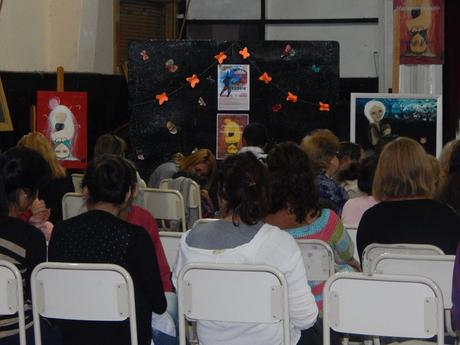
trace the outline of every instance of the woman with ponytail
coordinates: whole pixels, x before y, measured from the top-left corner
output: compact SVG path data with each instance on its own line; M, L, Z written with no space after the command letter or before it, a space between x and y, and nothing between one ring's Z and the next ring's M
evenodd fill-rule
M266 219L268 223L279 227L297 239L318 239L328 243L333 250L338 271L348 271L359 270L359 263L353 259L354 245L337 214L331 209L321 207L317 188L315 184L315 177L309 157L296 145L292 143L283 143L275 146L270 152L267 160L272 190L271 195L272 201L270 213ZM323 303L323 297L322 292L325 282L309 281L319 309L322 311Z
M318 312L313 296L307 283L305 270L299 247L290 235L276 227L263 223L270 206L270 191L266 167L249 151L227 158L224 162L218 178L218 195L222 219L214 222L196 225L182 237L178 256L173 274L173 283L177 286L177 279L182 268L189 263L204 262L243 264L264 264L276 267L284 273L287 281L291 335L291 345L308 343L306 338L307 330L315 323ZM198 337L203 344L247 344L260 345L282 343L282 327L281 323L271 324L250 324L231 322L198 321Z
M27 343L33 343L32 315L30 293L30 275L35 266L46 260L46 245L45 238L41 232L32 225L20 219L21 213L27 211L37 196L39 188L45 184L50 175L49 166L39 153L25 148L12 148L0 157L0 258L15 264L21 272L25 282L25 299L25 319L27 330ZM0 316L0 344L19 344L19 329L17 315Z

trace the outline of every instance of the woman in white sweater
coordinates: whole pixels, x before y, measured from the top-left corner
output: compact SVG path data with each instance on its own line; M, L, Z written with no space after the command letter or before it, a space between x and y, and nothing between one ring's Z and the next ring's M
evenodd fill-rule
M173 282L177 287L177 280L180 270L187 264L196 262L250 264L266 264L277 268L284 273L288 286L288 295L291 341L291 345L312 343L311 333L307 330L315 324L318 313L314 298L307 283L307 278L299 247L290 235L276 227L266 224L261 221L267 214L270 203L267 170L251 153L243 153L226 159L218 183L218 191L220 207L223 219L218 221L195 226L182 237L179 253L173 275ZM197 331L201 345L222 344L233 345L248 344L257 345L282 344L282 324L255 324L203 321L199 321Z

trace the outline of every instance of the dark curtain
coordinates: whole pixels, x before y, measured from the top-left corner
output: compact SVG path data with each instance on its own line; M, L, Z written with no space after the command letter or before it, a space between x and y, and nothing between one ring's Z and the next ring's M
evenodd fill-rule
M459 37L460 7L460 1L450 0L445 2L445 60L443 80L444 105L443 131L444 143L454 138L459 127L460 113L460 50Z

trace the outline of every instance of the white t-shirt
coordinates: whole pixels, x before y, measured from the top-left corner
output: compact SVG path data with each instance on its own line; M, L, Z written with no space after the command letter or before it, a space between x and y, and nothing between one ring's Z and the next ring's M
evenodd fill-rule
M252 239L247 243L230 249L210 250L191 247L186 243L186 238L191 229L182 237L178 256L172 277L173 283L177 288L177 280L180 271L186 264L199 262L214 263L255 264L271 265L281 271L285 276L288 287L288 295L291 344L296 344L300 338L300 330L309 328L316 322L318 311L314 298L308 285L305 269L299 248L292 236L276 227L264 224ZM283 344L283 333L281 323L273 324L256 324L204 321L199 321L197 327L198 336L201 345L213 345L217 344L236 345L247 344L256 345Z

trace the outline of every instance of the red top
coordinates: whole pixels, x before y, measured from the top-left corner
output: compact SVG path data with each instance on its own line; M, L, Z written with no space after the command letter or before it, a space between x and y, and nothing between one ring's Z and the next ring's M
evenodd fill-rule
M145 209L141 207L136 205L132 205L128 217L128 221L129 223L143 227L149 234L152 240L156 254L160 272L163 288L165 292L173 292L172 284L170 278L171 272L161 242L158 229L155 218Z

